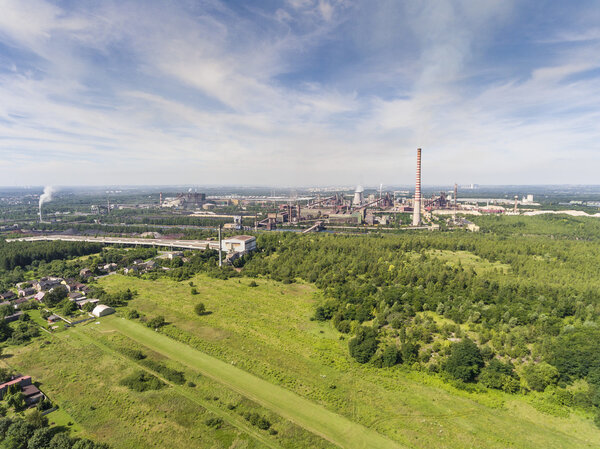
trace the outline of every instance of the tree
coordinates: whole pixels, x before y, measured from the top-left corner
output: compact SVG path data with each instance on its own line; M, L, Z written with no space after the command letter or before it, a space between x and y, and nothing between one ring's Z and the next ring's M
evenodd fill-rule
M360 326L357 330L356 336L349 341L349 347L350 355L360 363L367 363L372 358L376 351L378 346L377 333L374 329L370 327Z
M71 448L72 449L109 449L108 445L104 443L98 443L88 439L80 439L75 442Z
M0 320L0 342L1 342L5 341L11 337L13 331L6 321L2 320Z
M13 422L10 418L6 417L2 417L4 418L0 418L0 441L4 439L7 431L12 424Z
M66 300L64 300L61 304L61 312L63 315L68 316L72 314L72 312L76 311L77 310L77 306L74 301Z
M556 383L559 377L559 373L557 368L545 362L539 362L541 363L527 365L523 369L523 377L531 390L538 391L544 391L548 385L552 385Z
M511 383L508 382L507 377L510 378L514 376L513 365L503 363L497 359L492 359L488 365L482 369L479 375L479 382L486 387L489 388L499 389L510 388Z
M455 378L464 382L469 382L474 381L484 364L482 356L478 347L473 341L468 338L464 338L461 342L455 343L451 346L450 355L445 363L444 368L449 374Z
M16 392L9 391L5 397L6 402L9 407L13 407L16 411L20 411L25 405L25 397L21 391L14 391Z
M194 308L195 313L200 316L204 315L206 312L206 308L204 303L200 302L195 305Z
M33 411L26 416L26 421L32 425L37 429L39 429L47 426L48 424L48 420L38 409L34 409Z
M47 445L48 449L71 449L72 445L73 445L73 441L70 437L67 432L62 432L54 435L48 446Z
M390 367L395 365L402 362L402 360L400 352L396 346L397 345L388 345L385 349L382 355L382 367Z
M156 329L166 325L166 321L164 317L165 316L160 315L150 319L147 323L148 327Z
M47 448L55 433L54 429L43 427L36 430L28 441L27 449L34 449Z
M45 295L43 300L45 304L49 307L53 307L60 303L63 300L67 298L68 292L65 286L61 285L53 288Z
M11 424L6 432L3 445L3 449L27 449L28 441L34 433L35 429L32 425L23 420L17 420Z

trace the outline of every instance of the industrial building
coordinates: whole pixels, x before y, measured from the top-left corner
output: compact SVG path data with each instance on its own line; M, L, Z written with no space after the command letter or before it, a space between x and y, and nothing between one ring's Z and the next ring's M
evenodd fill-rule
M238 235L223 240L223 250L229 253L238 253L245 254L250 252L256 250L256 239L254 236L242 235Z

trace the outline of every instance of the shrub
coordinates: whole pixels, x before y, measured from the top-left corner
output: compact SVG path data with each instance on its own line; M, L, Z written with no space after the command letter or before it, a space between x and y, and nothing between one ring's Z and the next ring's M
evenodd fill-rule
M201 316L205 314L206 314L206 307L204 303L200 302L201 303L197 303L194 307L194 311L197 315Z
M153 318L149 320L146 324L148 327L157 329L167 324L165 319L164 316L160 315L158 316Z
M154 376L144 371L138 371L121 380L120 384L126 386L132 390L136 391L141 392L152 390L157 390L161 389L166 385L161 380Z
M206 420L205 423L207 426L213 428L218 429L222 426L224 422L222 418L218 417L214 417Z
M377 333L373 328L362 326L360 326L357 330L356 336L349 341L349 347L350 355L360 363L367 363L372 358L376 351L378 346Z

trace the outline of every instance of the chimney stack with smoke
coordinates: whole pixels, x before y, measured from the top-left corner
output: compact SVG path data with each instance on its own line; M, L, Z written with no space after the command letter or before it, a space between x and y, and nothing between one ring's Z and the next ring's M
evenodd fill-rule
M414 203L413 217L412 224L414 226L419 226L421 223L421 148L417 148L417 160L416 181Z
M39 216L40 224L42 221L42 206L43 204L52 200L52 196L54 192L54 188L50 186L46 186L42 194L39 199Z

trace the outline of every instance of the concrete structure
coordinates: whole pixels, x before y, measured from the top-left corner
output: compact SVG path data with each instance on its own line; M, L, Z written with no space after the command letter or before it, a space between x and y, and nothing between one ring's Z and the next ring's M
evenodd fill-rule
M227 252L246 253L256 250L256 238L252 236L242 235L231 237L223 240L223 251Z
M114 309L106 305L99 304L94 308L92 312L91 312L93 316L98 317L100 317L108 315L115 313Z
M359 184L356 188L354 195L353 204L355 206L359 206L363 204L364 200L363 193L364 195L364 188L360 185Z
M412 224L414 226L419 226L421 223L421 152L421 148L417 148L417 158L416 181L415 189L414 206Z

